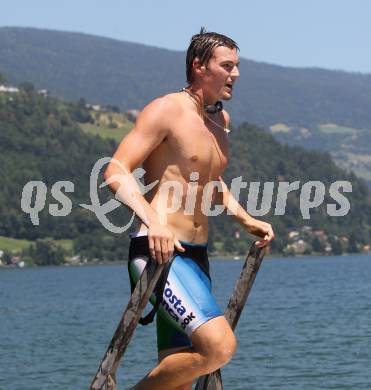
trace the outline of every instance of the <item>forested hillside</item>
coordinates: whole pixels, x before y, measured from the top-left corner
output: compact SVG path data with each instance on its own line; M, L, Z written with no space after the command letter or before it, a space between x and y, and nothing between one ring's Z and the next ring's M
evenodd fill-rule
M71 239L73 244L68 255L78 254L87 259L125 259L128 240L126 234L113 234L104 229L94 213L81 207L79 203L90 204L89 179L93 165L100 157L111 156L117 145L117 141L83 132L80 128L93 121L90 113L83 104L68 103L58 99L43 96L29 89L13 94L0 92L0 161L1 171L0 204L0 236L33 240L49 238L56 239ZM252 125L245 124L234 129L230 135L230 166L226 174L226 182L241 175L245 181L273 181L277 187L279 181L296 181L319 180L325 184L327 194L323 205L311 211L311 220L304 220L299 209L300 190L289 195L287 210L284 216L273 215L273 207L270 214L261 218L272 221L278 235L272 250L282 253L295 253L298 239L291 240L289 233L296 231L296 237L305 241L304 253L361 250L370 238L370 222L367 218L371 213L369 194L364 184L352 174L347 174L334 165L329 155L307 151L278 144L269 134ZM211 219L211 251L221 253L243 253L249 245L246 235L226 216ZM40 223L37 227L31 224L29 214L21 211L22 188L31 180L42 180L48 189L44 210L40 212ZM329 217L326 212L326 203L334 202L328 195L329 185L336 180L350 180L354 191L345 195L352 205L347 217ZM72 212L63 218L50 215L49 204L59 202L50 195L53 184L62 180L74 182L74 191L66 194L72 201ZM129 221L129 215L123 206L109 214L110 221L121 227ZM108 190L99 190L100 203L104 203L112 196ZM248 191L242 189L240 199L245 205ZM43 251L48 243L38 241L38 249ZM35 256L35 248L25 254L30 257Z
M3 27L0 31L0 74L3 73L10 84L17 84L23 81L30 81L38 88L50 90L52 95L74 100L84 97L91 103L118 105L122 110L140 109L148 102L159 95L178 90L185 85L185 53L78 33L23 28ZM234 98L232 104L226 104L235 125L247 121L267 128L283 124L285 131L274 131L273 135L282 142L307 148L323 149L330 152L338 165L348 170L354 170L357 175L367 180L371 188L371 109L371 75L311 68L291 68L256 62L241 58L241 75L234 89ZM332 125L331 132L321 130ZM184 42L185 50L189 42ZM343 128L352 130L344 132Z
M90 204L89 187L89 176L95 162L101 157L112 155L116 145L115 141L106 140L98 136L87 135L79 127L77 120L89 121L89 114L83 107L44 97L34 92L22 91L18 94L0 94L0 164L2 173L0 195L0 235L2 236L35 240L39 238L51 237L55 239L74 239L75 249L79 251L89 248L92 257L117 259L126 256L126 237L117 237L106 233L92 212L80 207L79 203ZM26 183L31 180L35 181L40 180L44 182L48 191L44 209L40 213L40 222L38 227L31 224L30 216L21 210L21 202L22 190ZM74 192L66 194L71 198L73 206L70 214L63 217L55 217L49 214L49 204L58 202L51 195L51 189L54 183L65 180L74 183ZM124 208L115 213L116 220L126 219ZM111 196L107 190L100 193L102 204ZM117 240L117 245L112 245L112 240Z
M178 90L185 85L185 53L78 33L52 31L29 28L12 28L2 27L0 31L0 73L4 74L11 83L30 81L38 88L47 88L55 95L74 100L84 97L91 102L117 105L122 109L141 108L150 100L162 94ZM291 126L314 127L321 123L336 123L343 126L371 129L371 75L316 69L292 68L260 63L242 58L240 67L241 75L236 85L233 103L229 108L236 124L246 121L264 126L283 122ZM189 42L184 42L185 51Z
M333 236L351 238L352 242L366 243L370 241L371 211L371 200L369 191L365 183L359 179L352 173L348 173L336 166L328 153L314 151L310 152L298 146L294 147L278 143L273 137L254 125L244 124L235 129L231 137L231 160L227 175L230 181L233 177L241 175L249 181L274 182L276 190L280 182L300 182L298 190L289 194L285 215L274 215L274 206L267 216L277 230L276 248L282 251L289 241L290 230L304 231L317 230L315 234L307 233L304 241L314 243L316 234L323 236L318 231L323 230ZM339 180L352 182L352 193L343 194L349 199L351 207L348 215L341 217L330 217L326 210L326 205L335 201L329 196L329 190L331 183ZM310 213L310 220L303 218L300 208L300 195L303 185L310 181L320 181L325 185L326 193L323 204L319 207L315 207ZM247 198L247 191L241 190L241 199L244 204ZM275 204L277 192L274 191L273 199ZM331 238L332 246L337 246Z

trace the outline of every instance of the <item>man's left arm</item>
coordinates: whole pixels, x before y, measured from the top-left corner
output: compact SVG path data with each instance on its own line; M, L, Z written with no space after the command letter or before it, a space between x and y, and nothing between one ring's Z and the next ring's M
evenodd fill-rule
M274 239L274 235L272 226L268 223L256 219L251 216L247 212L232 195L227 186L223 180L221 176L219 176L219 180L221 184L222 189L221 193L217 195L218 203L222 203L226 209L228 214L233 216L238 223L243 226L245 230L249 233L257 236L263 239L258 241L256 245L261 247L265 246ZM230 117L229 113L225 110L223 110L222 113L224 119L225 127L229 129L230 121Z
M263 239L258 241L257 242L257 246L261 247L265 246L274 239L274 234L272 226L269 223L262 221L256 219L249 214L247 212L239 203L233 196L228 187L223 180L221 176L219 176L219 180L221 185L222 191L220 194L221 196L219 199L224 206L228 214L233 216L236 221L249 233L257 236Z

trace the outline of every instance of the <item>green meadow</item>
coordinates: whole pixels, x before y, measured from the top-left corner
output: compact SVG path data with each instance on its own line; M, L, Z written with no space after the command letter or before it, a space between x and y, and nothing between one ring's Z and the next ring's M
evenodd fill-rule
M7 237L0 236L0 250L8 251L13 252L17 252L21 251L26 248L34 242L29 240L11 238ZM64 249L68 250L72 249L73 244L73 240L63 239L61 240L55 240L55 242L63 247Z

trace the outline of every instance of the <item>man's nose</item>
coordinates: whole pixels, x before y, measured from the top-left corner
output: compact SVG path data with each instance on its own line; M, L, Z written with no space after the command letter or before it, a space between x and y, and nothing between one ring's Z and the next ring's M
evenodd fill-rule
M231 77L235 79L239 77L240 73L238 67L236 66L234 66L230 75L231 75Z

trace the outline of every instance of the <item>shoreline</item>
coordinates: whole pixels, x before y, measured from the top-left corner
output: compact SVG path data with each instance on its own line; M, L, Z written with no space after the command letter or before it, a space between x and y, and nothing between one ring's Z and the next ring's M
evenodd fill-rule
M15 264L7 265L0 265L0 269L24 269L52 267L77 267L90 266L113 265L126 265L128 260L118 260L114 261L108 260L104 260L102 261L91 261L75 263L64 263L57 265L36 265L34 264L30 265L24 264L23 266L19 266ZM302 260L310 258L314 260L315 259L321 257L328 258L329 260L333 258L351 256L361 256L370 255L371 252L363 252L361 253L347 253L339 255L308 254L302 255L291 255L289 256L277 254L268 254L265 256L265 260L273 260L271 261L288 259L293 260ZM239 256L224 255L222 256L209 256L209 261L245 261L245 255Z

